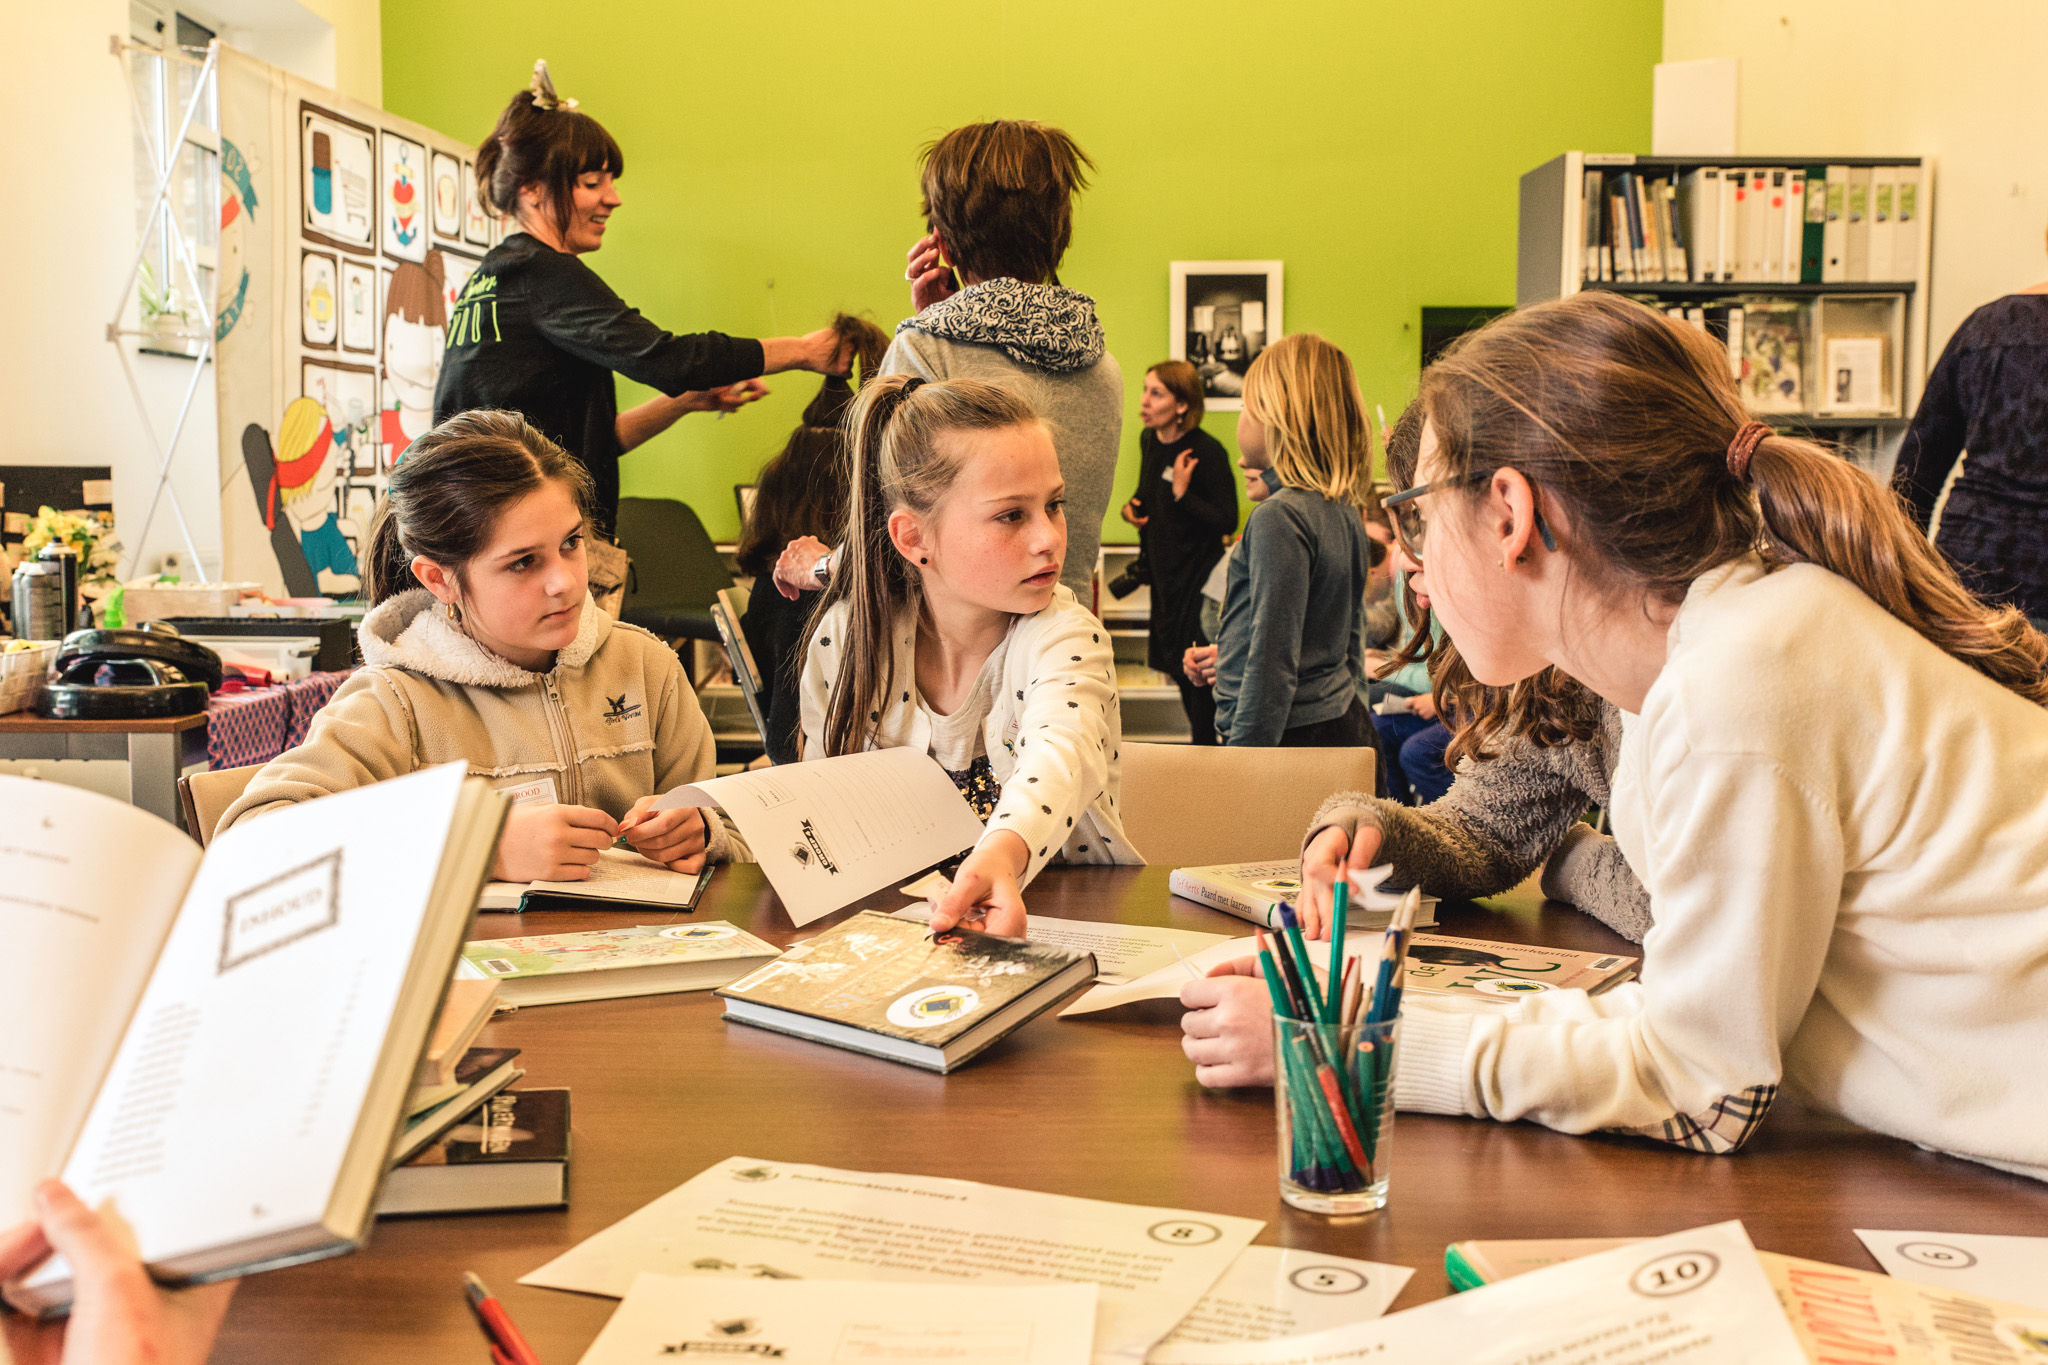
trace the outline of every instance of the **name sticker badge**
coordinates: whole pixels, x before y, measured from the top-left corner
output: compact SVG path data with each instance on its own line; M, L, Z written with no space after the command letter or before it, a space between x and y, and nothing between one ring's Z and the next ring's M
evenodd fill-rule
M500 793L509 797L515 806L556 804L558 800L556 783L552 776L544 776L520 784L497 787Z

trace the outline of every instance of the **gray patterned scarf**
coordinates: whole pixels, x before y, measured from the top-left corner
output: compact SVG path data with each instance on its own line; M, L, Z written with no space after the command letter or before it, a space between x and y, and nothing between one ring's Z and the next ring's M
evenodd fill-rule
M996 347L1017 363L1062 374L1089 368L1105 355L1106 343L1091 297L1057 285L1028 285L1007 276L970 286L898 324L897 331L916 330L946 340Z

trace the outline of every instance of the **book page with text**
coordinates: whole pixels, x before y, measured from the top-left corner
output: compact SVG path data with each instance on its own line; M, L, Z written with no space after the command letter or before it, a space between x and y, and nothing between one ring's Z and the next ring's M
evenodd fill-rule
M109 1063L200 858L200 847L179 829L154 815L91 791L50 782L0 775L0 1227L27 1216L33 1183L57 1172Z
M654 809L718 806L733 818L796 926L801 927L884 887L972 848L986 831L943 768L922 750L901 748L852 754L738 773L675 789L664 795Z
M63 1176L91 1205L110 1198L135 1230L144 1261L151 1262L317 1225L327 1208L412 958L458 804L464 765L452 764L269 813L228 830L210 847Z

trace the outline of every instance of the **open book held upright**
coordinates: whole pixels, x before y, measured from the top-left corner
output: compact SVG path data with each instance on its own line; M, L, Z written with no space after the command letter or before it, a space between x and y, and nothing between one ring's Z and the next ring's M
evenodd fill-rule
M170 1284L208 1280L349 1252L367 1235L379 1181L505 817L505 801L457 763L269 814L223 833L205 853L172 825L118 801L52 783L0 777L0 925L10 949L0 961L0 1205L0 1223L15 1220L36 1180L58 1173L89 1204L110 1203L133 1230L151 1274ZM69 1268L57 1257L9 1292L17 1307L46 1312L70 1300Z

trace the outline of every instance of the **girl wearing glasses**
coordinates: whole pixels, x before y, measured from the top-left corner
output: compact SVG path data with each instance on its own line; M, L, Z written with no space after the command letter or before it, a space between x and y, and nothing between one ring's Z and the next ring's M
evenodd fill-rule
M1610 799L1615 836L1652 896L1641 981L1591 999L1570 991L1480 1016L1409 1001L1397 1087L1401 1108L1648 1136L1701 1152L1733 1152L1757 1131L1781 1086L1867 1127L2020 1174L2048 1179L2048 1137L2031 1071L2048 1042L2048 644L2017 610L1973 598L1887 492L1829 452L1748 419L1718 347L1704 335L1613 295L1590 293L1521 310L1487 326L1424 375L1417 485L1391 507L1430 603L1487 703L1473 724L1489 735L1571 743L1589 718L1554 701L1562 674L1628 716Z

